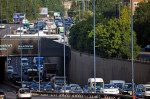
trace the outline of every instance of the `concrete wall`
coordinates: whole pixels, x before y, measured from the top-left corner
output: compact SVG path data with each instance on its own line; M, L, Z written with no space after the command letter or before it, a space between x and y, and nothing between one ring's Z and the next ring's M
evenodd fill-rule
M127 61L111 59L106 59L98 57L96 57L96 76L97 78L100 77L104 79L105 83L109 83L110 80L124 80L127 82L131 82L132 80L132 67L131 62ZM91 77L94 77L94 70L93 55L84 54L79 52L73 51L71 51L71 58L70 65L68 69L69 79L72 83L77 83L81 85L83 85L87 84L87 79ZM150 82L150 64L134 63L135 77L135 83L145 83Z

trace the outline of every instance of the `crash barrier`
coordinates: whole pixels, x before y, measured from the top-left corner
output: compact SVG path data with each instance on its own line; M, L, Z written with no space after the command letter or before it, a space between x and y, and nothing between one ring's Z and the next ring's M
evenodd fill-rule
M12 83L7 81L3 81L3 83L8 85L9 86L10 86L15 89L18 90L20 87L16 85L15 85Z
M133 99L133 96L126 95L116 94L111 94L97 93L68 93L54 92L41 92L33 91L33 93L32 91L33 95L42 96L57 97L61 97L76 98L93 98L98 99L102 98L107 99L112 99L110 98L115 99ZM135 99L137 99L136 97Z

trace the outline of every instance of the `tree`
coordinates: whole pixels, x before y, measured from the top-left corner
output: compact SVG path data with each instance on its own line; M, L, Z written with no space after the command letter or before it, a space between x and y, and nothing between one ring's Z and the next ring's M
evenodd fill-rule
M150 34L150 14L149 10L150 12L150 1L146 2L143 2L139 3L139 7L136 8L134 15L134 29L137 34L137 40L139 45L143 47L144 47L149 44L150 44L150 38L149 40Z
M96 27L96 32L95 30L96 36L96 50L97 54L101 56L102 57L118 57L127 58L131 58L131 25L130 11L128 7L125 7L121 13L121 17L118 19L116 18L110 19L106 25L100 24ZM139 47L136 43L136 35L134 31L134 58L138 57ZM90 35L89 33L89 38L93 38L93 31L91 31ZM93 42L90 44L93 45Z

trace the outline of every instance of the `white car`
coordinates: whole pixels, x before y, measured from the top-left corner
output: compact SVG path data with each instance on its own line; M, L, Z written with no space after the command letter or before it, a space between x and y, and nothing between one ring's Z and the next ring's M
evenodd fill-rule
M0 29L5 29L6 27L6 25L4 24L0 24Z
M13 73L14 71L14 70L12 66L8 66L7 69L7 73Z
M28 31L27 27L18 27L17 31L22 30L23 33L26 33Z
M29 88L20 88L17 93L17 99L23 98L27 98L32 99L32 94Z
M104 88L100 90L101 93L110 94L119 94L119 90L116 85L112 84L104 84Z
M26 19L23 19L22 21L23 25L24 23L28 23L30 22Z
M30 23L29 27L32 28L34 28L34 23Z
M142 92L141 96L142 94L142 97L146 98L150 98L150 84L145 84L144 86L143 84Z
M44 27L43 30L44 33L48 33L48 27Z

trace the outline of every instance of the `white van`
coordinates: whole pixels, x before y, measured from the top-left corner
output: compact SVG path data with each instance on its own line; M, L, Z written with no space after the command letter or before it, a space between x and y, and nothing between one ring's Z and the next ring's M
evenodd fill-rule
M90 91L93 87L94 89L95 83L96 81L96 87L100 87L100 89L103 89L104 87L104 83L103 78L88 78L88 86Z
M141 96L142 94L142 97L146 98L150 98L150 84L145 84L144 86L143 84L142 92Z

